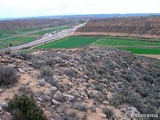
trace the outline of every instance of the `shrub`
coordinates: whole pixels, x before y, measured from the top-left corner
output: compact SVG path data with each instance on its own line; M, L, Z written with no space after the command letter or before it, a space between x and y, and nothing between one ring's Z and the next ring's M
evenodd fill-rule
M28 53L24 52L18 52L20 53L15 53L11 54L11 57L23 59L24 60L28 60L32 58L32 55Z
M7 49L3 52L7 55L10 55L11 54L11 50L9 49Z
M53 72L51 68L49 66L45 66L41 68L40 73L40 74L42 78L51 77L53 76Z
M67 70L66 69L65 73L67 76L72 77L77 77L77 72L75 70L71 69Z
M3 57L5 55L4 51L1 50L0 52L0 56Z
M75 105L77 110L86 112L88 109L86 105L82 103L83 104L80 103L78 103Z
M101 92L102 94L104 90L104 86L100 85L96 85L95 90L97 90Z
M33 66L34 67L38 69L42 68L42 67L47 65L46 61L42 60L38 60L38 58L36 58L32 60Z
M32 95L33 93L30 87L24 86L20 86L22 87L19 87L18 91L21 95L25 94L29 94Z
M103 112L107 117L108 119L112 119L114 114L114 112L110 109L106 107L107 108L103 108Z
M14 68L10 67L8 67L0 66L0 84L6 85L11 84L13 84L17 82L18 80L18 76L16 74L16 70Z
M144 80L152 84L154 83L154 78L153 77L149 75L145 75L143 78Z
M47 120L47 119L44 114L43 110L38 107L35 100L34 100L33 96L29 97L31 96L23 95L21 96L15 95L13 99L11 100L10 101L8 105L9 109L12 113L15 119L18 120Z

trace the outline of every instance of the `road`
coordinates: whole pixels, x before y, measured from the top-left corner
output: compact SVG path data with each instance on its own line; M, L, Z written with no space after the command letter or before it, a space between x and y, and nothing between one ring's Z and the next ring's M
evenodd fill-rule
M0 41L2 41L13 38L18 37L19 37L31 34L36 33L41 31L53 29L54 28L47 28L40 30L36 30L22 34L14 35L9 37L3 38L0 39ZM66 25L61 25L64 26ZM59 27L61 26L56 26Z
M6 49L10 49L12 51L18 50L25 49L36 46L41 44L55 41L63 38L72 33L78 28L85 25L87 23L82 23L84 24L81 24L77 26L73 27L75 28L63 30L53 34L49 34L45 36L43 36L43 38L37 40L24 44L16 46L13 46Z

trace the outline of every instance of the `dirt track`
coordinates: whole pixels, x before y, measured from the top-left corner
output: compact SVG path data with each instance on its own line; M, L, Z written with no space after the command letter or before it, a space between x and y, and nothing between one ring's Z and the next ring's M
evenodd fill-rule
M144 56L152 58L160 59L160 55L156 55L144 54L135 54L139 56Z

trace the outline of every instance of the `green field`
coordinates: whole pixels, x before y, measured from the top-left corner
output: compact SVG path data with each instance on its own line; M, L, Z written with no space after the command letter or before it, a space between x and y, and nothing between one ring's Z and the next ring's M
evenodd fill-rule
M30 34L18 37L12 38L6 39L8 40L4 40L1 42L4 42L6 44L10 45L10 44L14 46L26 43L30 42L36 39L37 38L38 38L47 33L50 33L57 30L63 30L68 28L67 24L66 26L63 26L55 27L51 29L44 30Z
M0 49L6 48L4 46L0 44Z
M62 26L55 27L53 28L54 27L50 28L48 28L45 30L41 29L43 28L33 27L35 26L20 28L22 29L10 30L0 30L0 39L10 37L14 35L18 35L25 34L31 32L35 32L33 31L38 32L37 33L37 34L42 35L46 33L51 32L57 30L62 30L68 28L68 26L66 25ZM39 32L36 31L41 31Z
M22 44L33 41L35 39L34 35L33 37L31 37L27 35L25 36L19 37L7 39L8 40L4 40L4 44L5 43L9 45L12 44L14 46Z
M160 54L160 41L156 40L156 43L154 40L146 39L142 39L126 38L121 38L110 37L106 38L103 38L98 41L94 43L94 45L104 47L109 47L120 48L125 50L130 51L136 54Z
M68 37L54 42L50 43L37 47L38 48L73 48L85 45L89 45L95 42L102 37L98 36L86 36L88 37L84 36L71 36L73 37Z
M155 47L160 46L160 41L158 42L151 41L142 39L135 39L119 38L113 38L115 37L111 38L110 37L108 38L103 38L95 43L94 45L102 46L113 47Z
M38 48L73 48L78 47L84 45L88 45L104 47L110 47L130 51L136 54L160 54L160 41L158 40L157 39L155 43L155 40L148 39L144 39L128 38L113 37L95 36L74 36L66 38L50 43L37 47Z
M160 48L124 48L124 50L130 51L136 54L154 54L157 55L155 54L160 55Z

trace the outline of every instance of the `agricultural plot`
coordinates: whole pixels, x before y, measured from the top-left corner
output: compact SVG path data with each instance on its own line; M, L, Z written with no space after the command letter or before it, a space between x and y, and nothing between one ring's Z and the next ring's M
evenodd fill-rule
M71 36L73 37L68 37L61 40L60 40L50 43L37 47L38 48L73 48L85 45L89 45L95 42L102 37L98 36Z
M55 27L51 29L39 31L34 33L22 36L13 38L9 38L9 39L3 41L4 43L10 45L14 46L26 43L30 42L36 39L37 38L38 38L47 33L50 33L57 30L63 30L68 28L67 24L66 26L63 26Z
M6 48L4 46L0 44L0 49Z
M130 51L136 54L160 54L160 41L158 40L145 39L127 38L113 37L95 36L74 36L66 38L60 40L50 43L37 47L38 48L73 48L78 47L84 45L88 45L104 47L110 47Z
M122 38L116 38L112 37L114 38L107 38L101 39L93 44L97 46L107 47L111 47L120 48L125 50L130 51L137 54L160 54L160 41L157 40L157 41L152 40L148 39L138 39Z

